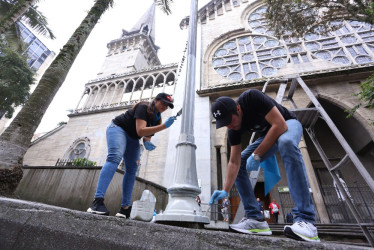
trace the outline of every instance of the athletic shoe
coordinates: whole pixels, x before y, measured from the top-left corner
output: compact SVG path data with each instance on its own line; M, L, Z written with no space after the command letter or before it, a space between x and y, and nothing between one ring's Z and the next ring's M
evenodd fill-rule
M284 233L286 237L292 238L298 240L302 240L312 242L320 242L320 240L318 236L317 228L312 224L308 222L302 221L297 221L299 222L295 222L292 226L286 225L284 228Z
M242 218L242 220L237 224L231 224L230 227L232 230L247 234L266 235L272 235L272 233L266 221L259 221L252 219L246 218Z
M128 209L125 209L121 207L119 211L115 216L123 218L129 218L130 216L131 211L132 207L133 206L129 206Z
M106 207L104 203L104 198L95 198L92 204L87 210L87 212L95 214L104 215L109 215L109 211Z

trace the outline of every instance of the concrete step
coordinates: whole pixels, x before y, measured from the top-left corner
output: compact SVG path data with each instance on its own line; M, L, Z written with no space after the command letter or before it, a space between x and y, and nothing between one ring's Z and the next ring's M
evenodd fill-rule
M313 243L293 240L280 236L260 236L202 229L195 229L123 219L111 216L101 216L64 208L20 200L0 197L0 249L51 249L55 250L64 249L88 249L92 250L101 249L206 249L269 249L273 248L298 249L365 249L365 247L352 244L331 243L322 239L322 243Z
M324 240L334 242L338 242L366 246L370 246L367 240L360 227L356 224L316 224L318 231L319 237ZM283 235L283 230L285 225L292 225L290 224L274 224L270 223L269 225L274 235ZM374 232L373 228L369 228L369 231Z

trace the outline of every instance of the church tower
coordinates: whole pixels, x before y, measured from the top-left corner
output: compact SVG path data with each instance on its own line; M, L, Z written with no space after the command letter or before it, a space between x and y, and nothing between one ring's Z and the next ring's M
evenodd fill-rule
M100 77L105 77L114 74L119 74L126 73L156 66L161 64L157 54L159 47L155 45L155 2L149 8L130 31L122 30L121 38L110 41L107 45L108 51L107 57L104 62L101 69L97 75Z
M120 38L110 41L107 45L108 51L101 68L96 77L85 84L83 93L74 111L69 116L69 122L65 125L59 127L34 141L25 157L25 164L32 166L53 166L62 162L67 162L79 158L85 158L96 163L99 167L105 163L107 150L105 132L107 127L113 118L125 112L135 104L141 101L151 101L162 91L174 96L178 74L178 63L162 65L157 54L159 47L155 45L155 3L153 3L130 31L123 30ZM163 174L167 149L167 141L163 138L168 138L169 129L155 135L152 140L158 149L152 152L146 151L141 155L141 165L137 176L159 184L163 184ZM172 110L168 110L163 113L163 120L172 115ZM39 158L40 152L47 152L48 157ZM53 143L53 148L50 144L58 140L58 144Z

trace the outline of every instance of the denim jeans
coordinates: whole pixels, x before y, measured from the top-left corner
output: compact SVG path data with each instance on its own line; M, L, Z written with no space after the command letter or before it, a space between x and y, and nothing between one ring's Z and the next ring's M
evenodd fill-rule
M309 191L309 185L306 173L304 162L298 145L301 139L303 129L299 121L292 119L286 121L288 128L288 130L280 136L274 145L262 156L262 160L264 160L271 156L279 150L283 164L285 168L291 196L296 206L292 210L295 222L301 220L309 222L314 224L315 220L314 206L311 195ZM265 136L258 139L241 152L241 165L235 184L238 190L241 200L242 200L247 218L262 219L263 217L261 211L260 211L246 169L246 161L263 140Z
M103 198L117 168L123 157L125 166L126 171L123 178L122 187L122 197L121 206L123 207L131 205L131 196L135 180L136 172L138 167L137 162L140 156L140 149L139 140L131 137L121 128L115 124L111 123L107 128L106 132L108 153L106 161L100 172L95 195L95 198Z

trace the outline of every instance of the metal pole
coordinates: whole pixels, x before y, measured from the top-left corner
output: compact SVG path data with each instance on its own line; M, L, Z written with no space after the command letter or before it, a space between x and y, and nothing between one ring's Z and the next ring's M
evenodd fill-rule
M185 92L183 106L182 121L181 132L177 146L176 159L176 163L172 185L168 190L170 197L169 201L164 213L156 216L156 222L168 224L179 224L183 226L190 226L190 223L206 224L210 223L209 218L203 214L195 199L197 195L201 193L197 180L196 161L196 146L194 140L194 115L195 93L196 63L197 26L197 0L191 0L191 5L189 25L189 32L186 71Z

